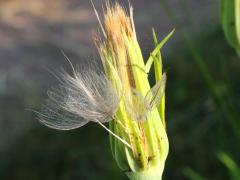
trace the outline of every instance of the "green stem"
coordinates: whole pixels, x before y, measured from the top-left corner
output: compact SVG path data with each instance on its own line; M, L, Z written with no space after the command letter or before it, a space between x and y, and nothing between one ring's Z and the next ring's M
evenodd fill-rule
M163 171L164 167L164 165L157 165L159 166L149 168L149 169L143 171L137 172L127 172L126 174L130 180L161 180L162 178Z

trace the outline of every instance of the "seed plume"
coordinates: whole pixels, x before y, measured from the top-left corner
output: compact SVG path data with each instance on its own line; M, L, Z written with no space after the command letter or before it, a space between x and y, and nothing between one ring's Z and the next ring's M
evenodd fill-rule
M76 128L80 127L84 125L90 121L104 123L110 121L118 107L118 98L110 82L103 73L98 73L92 70L74 71L74 75L72 76L65 72L62 73L60 77L60 84L56 87L48 91L48 99L41 113L38 113L40 122L52 128L63 130L67 130Z

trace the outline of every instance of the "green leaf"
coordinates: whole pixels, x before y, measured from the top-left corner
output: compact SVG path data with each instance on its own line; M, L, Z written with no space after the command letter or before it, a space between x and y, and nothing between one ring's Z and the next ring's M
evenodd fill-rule
M155 47L156 48L158 44L158 39L155 32L154 27L152 30L153 39ZM159 57L160 59L160 50L156 55L156 56L160 61ZM163 63L161 62L160 62L161 64Z
M230 176L231 179L234 180L239 180L240 178L240 168L238 166L231 157L227 154L223 152L218 153L217 155L219 159L227 168L229 172Z
M160 79L161 81L162 75L162 59L160 49L155 56L152 53L150 54L154 61L154 67L155 79L155 83L157 83ZM153 28L152 32L153 30L153 38L155 46L156 48L158 44L158 40L155 32Z
M183 173L191 180L202 180L207 179L205 178L200 175L195 171L188 167L186 167L185 169L184 167Z
M149 57L145 66L147 74L148 73L149 73L151 66L154 60L152 56L156 56L159 52L162 47L168 40L172 35L174 33L175 29L173 29L163 40L159 43L151 53L150 57Z

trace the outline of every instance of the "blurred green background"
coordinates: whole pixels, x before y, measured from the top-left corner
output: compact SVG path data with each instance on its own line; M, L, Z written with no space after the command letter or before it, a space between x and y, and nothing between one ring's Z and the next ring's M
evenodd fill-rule
M60 50L64 50L74 64L83 64L89 61L98 61L98 55L93 43L92 34L99 29L91 4L88 0L32 0L27 2L23 0L0 0L0 180L64 180L127 179L118 168L111 155L107 132L96 124L91 123L79 129L65 132L53 130L39 124L34 114L26 109L30 108L38 110L46 97L46 90L58 82L48 71L57 71L62 68L70 69ZM240 148L240 111L240 61L235 52L227 43L223 34L219 20L219 0L139 0L133 2L137 35L146 60L154 45L151 34L151 28L154 27L160 39L167 35L172 29L176 28L174 35L162 50L165 71L168 73L166 114L168 135L170 143L170 151L165 168L164 179L172 180L191 179L195 180L208 179L224 180L229 179L240 180L240 173L238 165L240 160L239 152ZM103 1L94 1L96 7L100 12ZM127 8L127 1L117 0Z

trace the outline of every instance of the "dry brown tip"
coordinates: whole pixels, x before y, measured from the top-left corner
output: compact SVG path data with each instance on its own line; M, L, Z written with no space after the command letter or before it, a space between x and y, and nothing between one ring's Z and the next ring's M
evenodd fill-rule
M107 8L106 12L104 16L104 24L107 35L110 38L118 43L121 43L123 36L123 34L127 35L127 37L131 38L133 34L133 32L130 18L126 13L122 7L117 3L113 7L107 6Z

